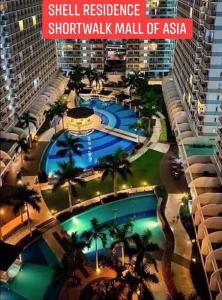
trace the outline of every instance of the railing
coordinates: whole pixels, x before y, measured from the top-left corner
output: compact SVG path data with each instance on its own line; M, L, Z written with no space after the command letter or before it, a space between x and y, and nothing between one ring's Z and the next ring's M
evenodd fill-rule
M56 214L54 215L56 216L62 213L70 211L76 208L86 207L103 201L103 199L104 199L110 196L114 196L116 194L113 192L111 193L106 194L102 195L99 195L90 199L84 201L80 203L78 203L74 205L73 206L63 210ZM126 193L129 195L137 193L148 192L152 192L155 190L156 186L156 185L152 186L145 186L132 188L128 188L120 190L117 193L117 195L122 193Z

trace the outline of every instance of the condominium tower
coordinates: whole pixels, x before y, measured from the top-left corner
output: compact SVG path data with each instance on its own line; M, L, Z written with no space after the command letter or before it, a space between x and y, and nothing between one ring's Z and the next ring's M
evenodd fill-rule
M39 94L57 72L57 63L55 42L42 40L42 0L3 0L0 4L0 94L0 129L5 131L12 127L18 119L30 106L37 98Z
M167 75L172 68L174 44L174 42L169 40L140 40L137 39L133 40L68 40L58 41L57 44L58 58L61 68L66 71L70 70L73 65L80 64L84 67L90 66L97 69L99 72L116 73L120 73L123 75L133 71L140 71L147 74L150 77L158 78ZM176 12L176 0L147 0L147 17L154 17L167 18L174 17Z
M193 133L198 136L216 136L219 123L219 116L221 115L222 93L222 5L221 1L204 0L196 1L178 0L177 17L192 18L193 22L194 31L192 40L179 40L176 45L175 49L174 66L174 78L178 91L179 95L183 102Z

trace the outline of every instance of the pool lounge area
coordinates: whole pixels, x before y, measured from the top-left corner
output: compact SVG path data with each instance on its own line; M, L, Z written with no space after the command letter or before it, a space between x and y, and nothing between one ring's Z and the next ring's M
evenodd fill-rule
M131 155L136 146L136 142L127 139L127 134L130 133L138 134L142 136L144 135L144 131L136 132L133 128L133 126L139 118L135 112L127 107L115 102L115 101L104 102L98 99L92 99L80 100L80 106L93 109L94 113L100 117L103 125L126 132L126 137L119 137L112 134L95 129L91 132L80 134L69 131L59 136L48 148L43 158L42 169L51 177L58 169L58 163L66 162L69 156L60 158L57 154L59 149L55 143L59 140L64 140L66 133L74 138L78 137L83 147L81 156L73 155L77 167L87 170L91 169L98 164L100 158L104 157L106 155L110 155L121 149Z
M130 197L90 209L78 215L71 218L63 223L62 226L69 234L76 231L80 234L89 228L91 219L96 216L101 224L107 224L115 221L119 224L123 224L130 220L134 222L134 232L141 234L145 230L149 228L152 233L152 242L157 243L161 249L164 243L164 236L157 217L157 197L152 193L134 194ZM58 262L56 256L44 240L41 238L22 252L23 266L17 277L8 284L1 284L1 295L7 298L2 299L13 300L53 300L57 299L61 287L56 287L52 285L53 266ZM94 260L94 245L89 249L85 249L84 252L88 259L93 262ZM101 244L99 244L99 254L108 254L108 248L113 241L108 235L108 241L107 248L103 250Z

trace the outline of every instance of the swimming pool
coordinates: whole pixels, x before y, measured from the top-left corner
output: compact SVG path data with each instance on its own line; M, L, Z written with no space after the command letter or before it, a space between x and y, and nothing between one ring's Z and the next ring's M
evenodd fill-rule
M126 131L128 132L135 133L135 129L132 128L132 125L134 125L138 119L138 117L136 113L127 106L124 106L119 103L117 103L114 101L102 101L96 98L92 98L94 99L82 100L80 102L80 106L87 107L89 107L93 109L95 113L101 116L103 124L107 125L111 127ZM144 131L140 131L139 133L140 135L144 135Z
M93 132L87 135L78 137L83 147L81 156L73 155L77 167L87 170L91 169L98 164L99 159L107 155L112 155L116 150L121 149L130 154L137 144L129 140L117 137L113 135L96 130L93 131ZM80 106L86 106L94 109L95 113L101 117L102 123L110 127L119 129L127 132L136 133L132 126L139 119L135 112L126 107L125 107L120 104L113 101L101 101L98 99L91 99L89 100L80 100ZM57 155L58 149L56 144L57 140L63 140L66 133L60 135L54 143L50 145L44 156L42 164L42 169L51 177L58 169L58 163L64 162L68 162L68 156L62 158ZM143 135L145 134L141 131L137 134ZM68 134L76 136L70 132Z
M135 195L131 197L117 201L91 209L72 218L63 223L63 228L70 234L76 231L80 234L84 231L90 229L90 221L93 217L97 218L100 224L107 224L113 221L119 224L124 224L129 220L133 220L134 228L134 232L141 234L147 229L151 229L153 236L152 241L156 243L161 247L163 246L164 237L160 226L157 219L157 200L156 196L152 193L148 194L147 193L142 195ZM90 249L85 249L85 253L88 255L95 250L93 244ZM98 242L98 247L100 250L103 249L101 242ZM111 245L112 241L108 239L107 249Z
M77 155L73 155L76 165L77 166L84 169L90 169L97 165L100 158L112 154L119 149L123 150L130 154L135 147L136 143L111 135L95 130L91 134L84 136L78 137L83 147L81 156ZM59 140L64 140L66 134L72 135L73 137L77 137L68 132L58 137L57 141L52 144L49 148L45 155L45 161L43 164L43 168L50 176L54 174L58 169L58 163L67 162L68 160L68 156L64 157L58 157L57 153L59 149L55 143Z
M164 236L157 218L156 210L157 208L157 200L154 194L151 193L132 195L131 197L93 208L72 218L71 218L62 224L63 228L70 233L77 231L79 235L85 230L90 229L90 219L96 217L100 223L106 223L115 220L118 224L122 224L126 222L130 219L133 219L134 227L134 232L141 233L146 229L150 229L152 232L152 241L157 243L162 249L164 241ZM59 287L56 288L50 284L53 272L53 265L57 262L56 257L43 239L40 239L30 246L22 253L23 263L22 271L7 285L3 284L0 288L0 293L4 297L0 299L15 300L56 300L59 292ZM86 249L85 253L89 260L94 261L94 244L90 249ZM103 254L106 250L102 250L101 244L99 242L99 254ZM108 248L112 240L108 235Z

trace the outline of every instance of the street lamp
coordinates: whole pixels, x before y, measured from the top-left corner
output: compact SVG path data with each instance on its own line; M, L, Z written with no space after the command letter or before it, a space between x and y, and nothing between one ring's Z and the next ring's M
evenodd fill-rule
M17 182L18 185L22 185L22 180L20 178Z
M0 240L4 239L3 238L2 229L2 224L3 222L2 217L4 213L4 210L2 209L0 209Z
M101 192L99 191L97 191L96 194L98 196L99 200L101 203L102 205L103 203L101 196Z

